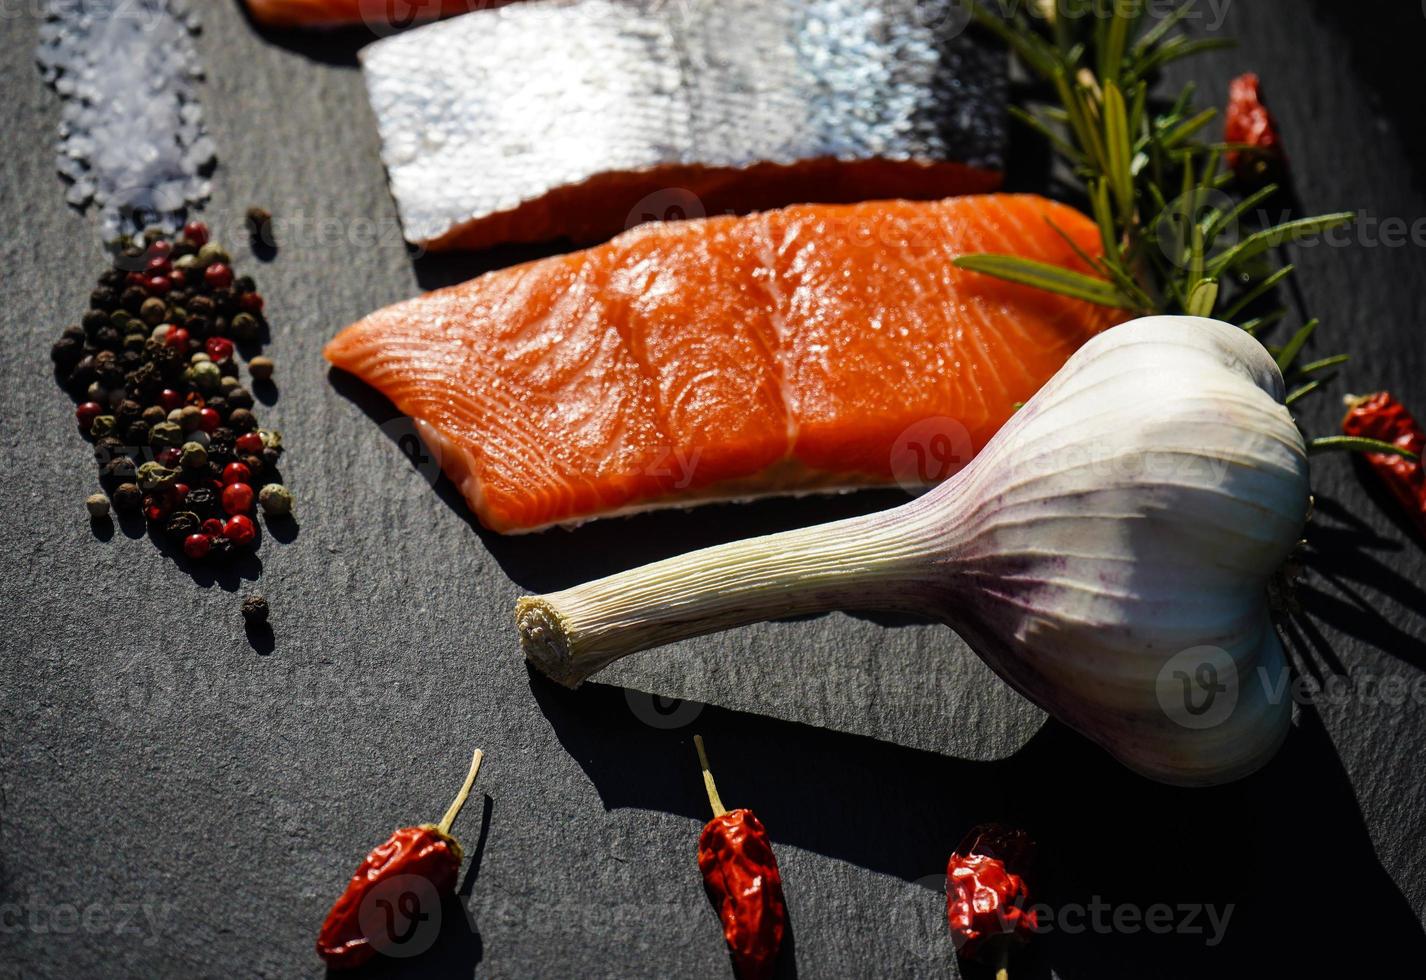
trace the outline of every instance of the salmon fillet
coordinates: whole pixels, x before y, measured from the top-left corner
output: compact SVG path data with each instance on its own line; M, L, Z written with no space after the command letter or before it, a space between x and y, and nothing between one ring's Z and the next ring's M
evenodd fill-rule
M429 250L474 249L512 241L600 241L645 220L742 213L802 202L847 202L893 198L935 199L999 188L1007 133L1008 66L1005 51L956 20L964 0L866 0L853 4L807 0L544 0L475 13L388 37L365 48L359 56L405 238Z
M992 194L925 203L894 201L835 206L804 205L755 215L644 225L594 248L505 269L383 309L343 330L324 349L328 361L378 389L416 423L434 454L486 528L511 534L662 506L943 478L973 455L1087 338L1115 322L1111 311L952 267L959 255L983 251L1016 254L1085 271L1050 221L1090 255L1099 247L1095 224L1074 209L1034 196ZM951 468L928 474L905 465L941 438L957 450Z
M248 8L256 21L266 26L278 28L309 27L336 27L363 24L376 28L409 25L416 22L450 16L499 5L502 0L246 0Z

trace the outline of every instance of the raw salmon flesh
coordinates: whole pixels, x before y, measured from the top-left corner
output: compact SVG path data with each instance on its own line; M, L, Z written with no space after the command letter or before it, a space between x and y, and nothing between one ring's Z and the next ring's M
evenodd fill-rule
M464 13L498 5L497 0L245 0L254 20L266 26L277 28L310 27L335 27L364 24L374 27L404 26L417 22Z
M343 330L324 349L328 361L378 389L415 423L484 526L508 534L663 506L944 478L950 471L917 474L916 457L940 438L956 448L961 465L1091 336L1115 322L1112 311L952 267L954 257L981 251L1019 255L1084 270L1057 227L1089 255L1099 251L1096 225L1069 207L1030 195L989 195L924 202L805 205L748 216L646 224L594 248L505 269L383 309Z

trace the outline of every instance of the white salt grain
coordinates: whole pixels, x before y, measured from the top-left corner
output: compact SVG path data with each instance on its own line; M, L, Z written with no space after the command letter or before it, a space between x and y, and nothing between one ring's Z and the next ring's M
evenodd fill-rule
M46 21L41 27L37 57L44 80L64 99L57 146L59 173L71 182L65 199L79 207L93 200L102 210L101 219L106 238L156 225L173 232L184 222L187 208L204 202L210 187L204 174L215 162L215 146L204 130L196 83L203 77L191 36L199 31L198 20L186 0L45 0Z

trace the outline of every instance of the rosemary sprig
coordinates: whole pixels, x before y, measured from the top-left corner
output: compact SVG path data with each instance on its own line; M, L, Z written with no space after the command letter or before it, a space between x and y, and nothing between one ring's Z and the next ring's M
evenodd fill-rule
M1223 319L1259 337L1288 315L1285 308L1262 310L1262 304L1294 273L1294 266L1274 260L1281 246L1322 234L1355 218L1346 212L1280 222L1231 241L1241 223L1279 190L1271 185L1247 194L1235 192L1233 174L1223 166L1224 155L1240 147L1205 140L1202 134L1217 117L1216 109L1195 107L1193 85L1188 85L1169 103L1152 97L1155 73L1171 62L1233 43L1225 38L1194 39L1177 32L1195 0L1150 25L1144 3L1116 0L1106 17L1097 4L1083 17L1056 16L1054 4L1032 5L1038 13L1029 17L1018 4L995 4L994 0L969 0L975 20L1003 39L1029 72L1040 79L1053 99L1014 108L1013 116L1045 138L1080 181L1100 231L1102 254L1095 258L1074 247L1093 275L1013 256L981 254L958 258L957 266L1097 304L1142 314L1178 313ZM1281 347L1269 347L1291 387L1290 406L1322 389L1331 376L1322 373L1348 360L1344 353L1297 364L1309 340L1320 333L1317 319L1304 323ZM1335 437L1310 440L1312 451L1395 452L1397 447Z

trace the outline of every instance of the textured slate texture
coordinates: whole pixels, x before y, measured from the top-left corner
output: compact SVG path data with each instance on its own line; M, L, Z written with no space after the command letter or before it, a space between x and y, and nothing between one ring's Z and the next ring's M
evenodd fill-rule
M472 852L462 903L447 905L435 947L418 959L383 963L376 974L438 976L721 977L730 971L692 859L705 809L690 734L706 735L725 801L755 806L772 833L783 866L795 937L784 976L958 975L944 932L939 886L947 853L971 823L1000 817L1027 826L1043 843L1037 893L1067 917L1015 961L1014 977L1367 976L1375 964L1421 962L1426 950L1426 852L1421 843L1426 709L1419 694L1426 651L1423 547L1367 492L1347 459L1321 459L1303 620L1289 632L1294 659L1308 679L1346 674L1360 687L1302 711L1291 739L1269 770L1234 787L1189 793L1146 785L1015 697L942 628L839 616L753 628L632 659L573 695L529 676L515 652L509 613L514 598L697 545L892 503L891 494L667 514L506 541L475 529L453 493L401 458L402 424L358 386L329 379L318 350L332 331L377 306L527 253L413 262L400 245L354 54L359 38L261 38L231 3L209 5L200 51L211 73L205 101L222 158L210 218L230 242L243 207L262 202L284 221L278 258L265 266L238 252L269 298L280 396L261 416L286 432L301 526L236 575L194 579L142 537L95 535L82 509L95 475L45 356L53 335L78 316L100 261L92 220L64 207L50 147L58 106L33 69L34 4L11 4L0 15L0 187L5 223L0 238L0 590L0 976L314 976L313 934L357 858L398 824L437 818L478 743L489 761L457 831ZM1426 223L1426 141L1419 123L1419 56L1426 25L1415 3L1226 0L1227 25L1244 43L1193 68L1215 102L1236 70L1260 70L1290 139L1304 209L1358 208L1372 218ZM1349 247L1298 249L1303 299L1357 356L1337 390L1383 385L1411 393L1422 413L1423 238L1399 246L1364 222ZM1231 917L1217 945L1208 916L1175 910L1176 935L1133 933L1108 909L1202 902ZM272 637L245 634L237 606L255 588L272 600ZM1363 692L1360 682L1400 677L1409 689L1401 706ZM674 709L620 686L708 702ZM1321 431L1338 413L1327 398L1309 412ZM1202 4L1205 26L1225 6Z

